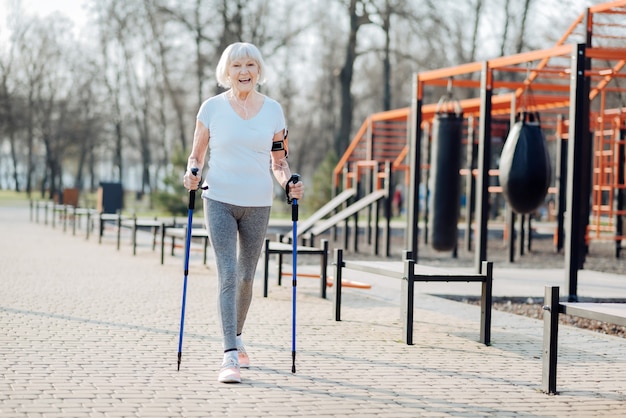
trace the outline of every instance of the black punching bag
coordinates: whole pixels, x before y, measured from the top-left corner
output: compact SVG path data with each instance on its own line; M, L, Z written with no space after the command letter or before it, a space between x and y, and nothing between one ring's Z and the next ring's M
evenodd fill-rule
M505 143L501 154L499 172L499 178L503 191L504 196L515 213L526 214L533 212L543 204L551 181L551 165L546 142L540 126L538 115L531 113L522 113L518 120L511 129Z
M463 118L461 113L451 112L442 112L435 115L432 128L432 138L429 194L429 241L434 249L438 251L449 251L455 249L457 242L458 230L457 226L459 217L460 205L460 181L461 145Z

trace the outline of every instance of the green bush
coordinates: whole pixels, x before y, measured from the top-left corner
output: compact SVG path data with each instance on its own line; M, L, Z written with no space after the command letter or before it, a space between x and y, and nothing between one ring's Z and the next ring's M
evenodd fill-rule
M163 181L163 189L156 192L153 194L154 204L157 208L174 216L182 216L187 215L188 211L189 194L182 183L182 178L186 170L188 153L178 150L173 153L171 167ZM201 208L201 194L199 190L196 194L195 206L196 210Z
M338 161L337 157L334 151L329 151L322 162L313 174L312 184L312 188L308 190L305 199L303 199L303 205L306 213L313 213L320 208L330 200L332 199L333 193L333 171Z

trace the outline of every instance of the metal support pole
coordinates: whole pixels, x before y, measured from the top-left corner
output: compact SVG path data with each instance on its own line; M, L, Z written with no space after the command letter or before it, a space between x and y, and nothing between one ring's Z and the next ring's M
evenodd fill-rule
M577 301L577 290L578 272L583 263L586 227L588 223L588 210L589 204L583 201L588 200L587 187L590 175L586 170L590 165L585 163L585 159L591 160L591 155L584 153L589 149L591 140L589 133L589 79L585 75L585 71L588 61L585 56L586 44L577 44L573 49L570 94L570 122L568 152L567 199L566 205L567 211L566 229L569 235L565 248L565 269L566 277L565 290L569 301Z
M341 321L341 302L342 280L342 268L344 267L343 256L343 250L339 248L335 248L334 251L335 278L335 294L334 313L335 321Z
M393 196L392 193L394 181L394 175L391 166L391 162L385 162L385 177L386 181L385 186L385 190L387 190L387 197L385 200L385 211L386 215L385 219L384 240L384 253L385 257L391 257L391 230L392 204L392 200Z
M466 223L464 239L464 245L467 251L471 251L472 247L472 222L474 215L476 183L473 173L473 171L476 167L476 159L477 149L474 138L475 131L474 126L474 118L470 115L468 118L468 124L467 167L469 171L466 181L466 204L465 211Z
M480 342L486 345L490 345L491 329L492 290L493 274L493 263L485 261L483 261L480 273L485 276L485 281L482 282L481 303L481 315Z
M416 263L418 259L419 213L419 190L421 179L421 139L422 131L421 127L422 117L422 87L417 75L414 78L413 89L414 95L412 102L411 116L412 116L411 134L409 138L409 162L410 172L407 202L407 213L406 244L405 248L409 248L411 252L411 257Z
M413 332L414 310L414 269L415 263L408 251L404 251L404 274L402 278L401 291L401 315L403 323L403 334L404 342L409 345L413 345Z
M544 300L544 314L543 318L544 324L542 361L542 390L547 393L556 395L557 358L558 334L559 300L559 287L555 287L546 286Z
M321 254L320 289L320 297L326 300L327 294L327 277L328 255L328 251L329 245L327 239L322 239L321 243L323 254Z
M487 226L489 210L489 194L488 190L489 182L489 171L491 159L491 120L492 98L492 70L488 67L488 62L484 62L481 74L480 111L478 167L476 211L477 217L476 227L477 237L477 243L475 251L475 267L476 271L480 271L482 261L487 261Z
M515 240L516 230L515 228L516 214L508 204L507 205L506 212L507 216L508 236L507 238L509 251L509 262L513 263L515 260Z
M556 248L557 252L561 252L564 247L564 241L565 235L564 231L565 225L565 221L564 216L566 208L567 174L567 166L568 144L567 140L565 140L561 134L557 139L557 149L556 164L558 169L557 172L557 177L555 182L557 186L557 199L556 204L557 218L557 237ZM559 123L558 121L559 132L563 122L563 117L559 115Z
M621 141L617 146L617 160L618 168L617 179L618 185L626 186L626 176L625 172L626 168L626 145L624 141L626 138L626 129L620 129L620 135ZM626 189L622 188L619 188L616 195L617 202L616 207L617 212L616 219L616 235L620 237L624 235L623 225L624 215L624 211L626 207ZM615 240L615 254L616 258L620 258L620 254L622 247L622 239L620 238Z

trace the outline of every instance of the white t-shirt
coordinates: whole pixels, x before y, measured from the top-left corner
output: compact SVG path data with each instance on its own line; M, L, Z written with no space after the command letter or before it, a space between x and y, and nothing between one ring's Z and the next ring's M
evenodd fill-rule
M210 132L209 147L210 152L206 180L209 187L202 195L213 200L240 206L271 206L273 198L273 180L270 167L271 161L271 149L274 134L285 129L285 118L280 104L274 100L264 96L264 102L260 110L253 118L246 120L240 117L231 106L225 92L206 100L200 107L197 118Z

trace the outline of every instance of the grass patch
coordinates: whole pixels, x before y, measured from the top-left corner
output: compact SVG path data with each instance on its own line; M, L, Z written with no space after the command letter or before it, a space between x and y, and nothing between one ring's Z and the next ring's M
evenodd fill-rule
M6 206L27 205L29 200L27 194L24 192L17 192L9 190L0 190L0 206Z

